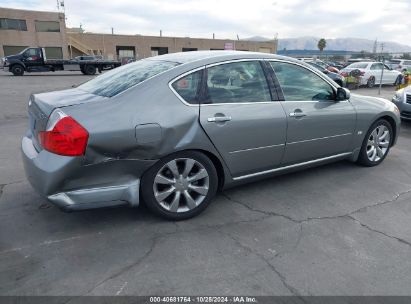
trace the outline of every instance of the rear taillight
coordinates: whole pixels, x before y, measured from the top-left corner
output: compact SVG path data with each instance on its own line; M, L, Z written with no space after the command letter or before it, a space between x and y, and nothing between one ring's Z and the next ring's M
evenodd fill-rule
M84 155L86 148L89 135L86 129L79 124L76 120L59 110L55 110L52 114L47 125L47 130L39 132L39 141L43 148L48 151L59 155L70 156L77 156Z
M359 75L364 76L365 72L366 71L359 71L362 73Z

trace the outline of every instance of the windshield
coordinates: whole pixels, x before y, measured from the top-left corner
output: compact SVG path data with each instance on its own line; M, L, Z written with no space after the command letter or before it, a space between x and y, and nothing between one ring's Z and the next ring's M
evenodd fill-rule
M179 63L156 60L142 60L122 66L95 78L79 86L78 88L89 93L107 97L112 97L141 82L147 79L172 68L180 64Z

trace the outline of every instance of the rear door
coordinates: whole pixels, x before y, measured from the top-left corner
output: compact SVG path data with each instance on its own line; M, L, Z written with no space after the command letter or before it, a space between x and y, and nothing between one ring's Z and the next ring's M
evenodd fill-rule
M286 115L279 101L275 101L277 96L271 97L269 86L263 67L263 63L258 60L242 60L211 65L206 67L206 78L204 82L204 92L200 107L200 122L203 128L227 164L233 176L237 177L274 168L280 165L283 156L286 136Z
M322 77L303 66L296 63L277 61L269 61L283 94L282 104L287 115L288 125L285 153L282 165L289 165L350 152L352 148L352 139L356 124L356 113L354 108L348 100L335 102L335 88Z
M382 70L383 68L383 64L381 63L372 63L370 67L370 71L373 77L375 77L375 84L380 84ZM386 72L385 75L383 75L383 79L382 83L386 83L388 77ZM383 71L385 72L388 70Z

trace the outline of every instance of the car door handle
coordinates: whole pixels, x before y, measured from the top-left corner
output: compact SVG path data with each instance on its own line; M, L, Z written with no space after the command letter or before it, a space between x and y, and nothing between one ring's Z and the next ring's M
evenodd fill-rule
M297 118L301 117L305 117L307 115L302 112L293 112L288 115L291 117Z
M209 122L222 122L231 121L231 116L213 116L215 117L210 117L206 120Z

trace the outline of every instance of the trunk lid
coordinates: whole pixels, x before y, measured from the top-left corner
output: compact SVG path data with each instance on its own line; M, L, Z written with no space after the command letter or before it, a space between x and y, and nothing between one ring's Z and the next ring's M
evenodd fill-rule
M29 131L32 136L32 140L35 147L39 152L42 148L38 140L38 134L42 131L46 130L48 120L50 115L55 109L60 108L77 105L85 103L104 100L108 98L91 94L77 89L71 89L67 90L46 93L34 94L30 98L28 109L29 123Z

